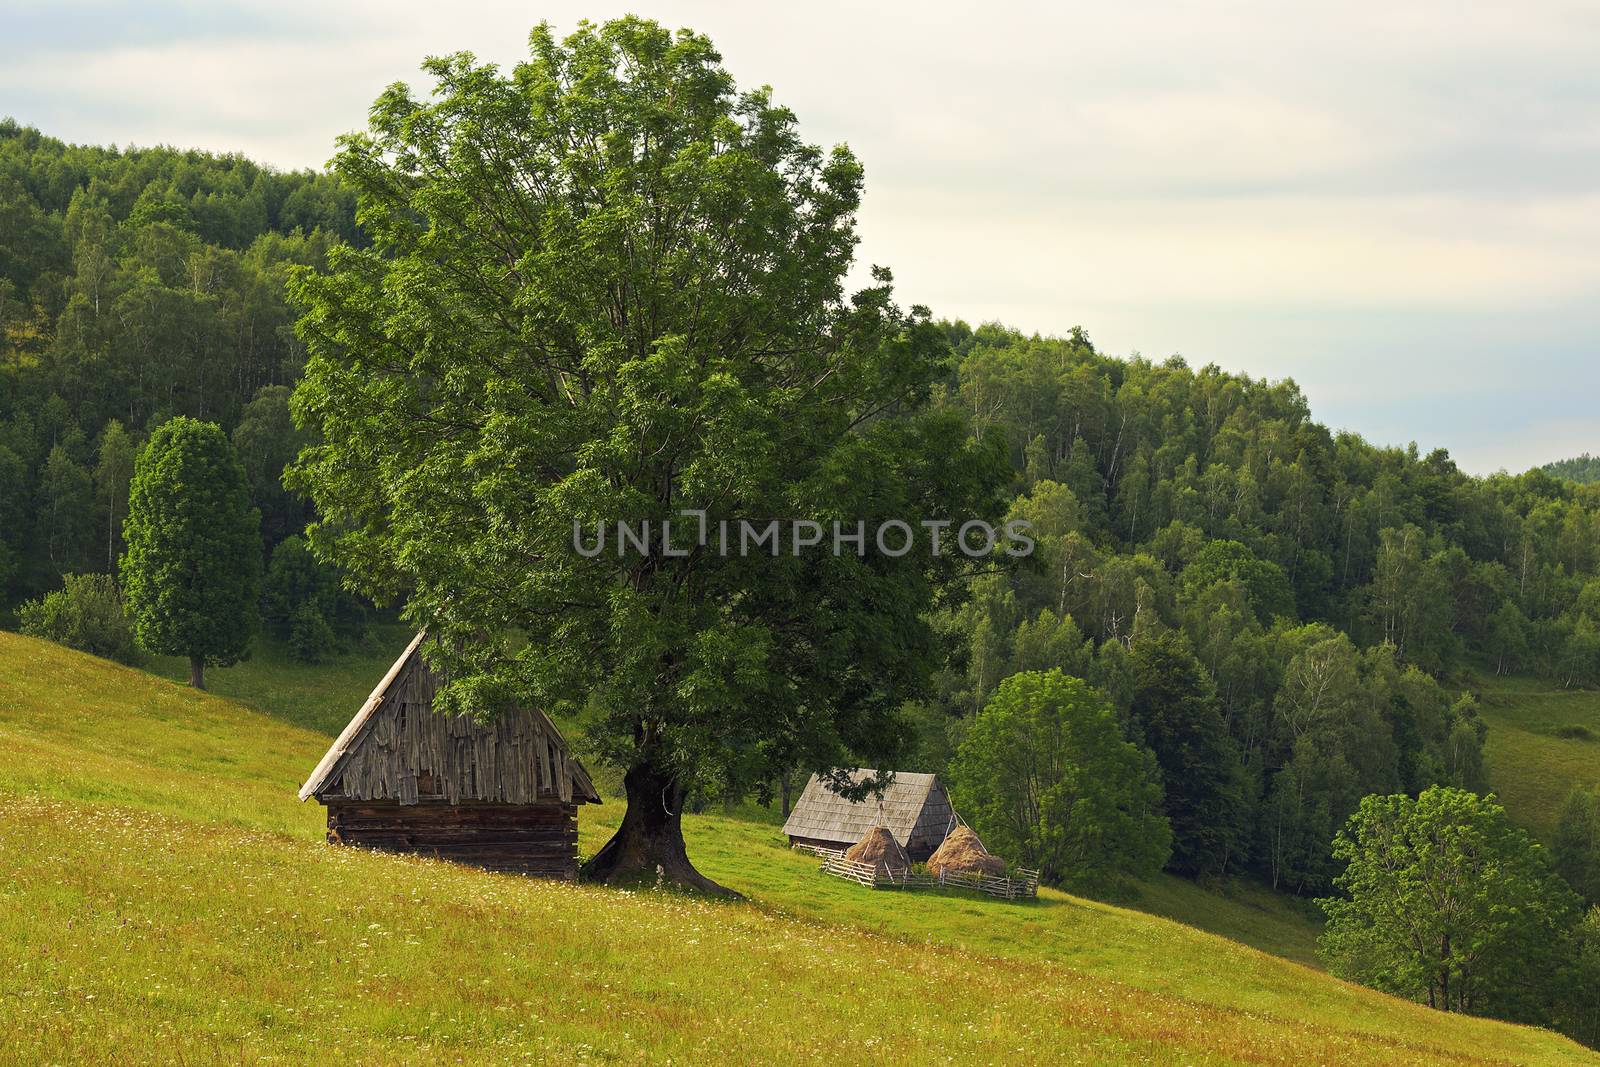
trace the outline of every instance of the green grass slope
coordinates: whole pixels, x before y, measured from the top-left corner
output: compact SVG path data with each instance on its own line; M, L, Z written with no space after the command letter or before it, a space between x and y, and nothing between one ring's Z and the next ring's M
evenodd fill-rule
M1555 689L1547 682L1532 678L1478 678L1483 715L1490 728L1485 751L1490 782L1512 818L1547 840L1553 830L1563 802L1574 785L1600 786L1600 692Z
M359 649L312 666L292 659L284 642L258 639L250 658L230 668L213 668L207 671L207 688L215 694L289 722L336 737L415 632L404 625L388 623L372 625ZM176 682L187 683L189 667L186 658L165 656L153 657L149 670Z
M0 858L8 872L0 887L0 1062L298 1062L334 1056L353 1062L810 1062L847 1055L925 1062L1588 1063L1597 1059L1563 1038L1540 1031L1427 1011L1181 924L1126 909L1047 892L1037 905L862 890L818 876L812 862L783 848L773 824L711 815L690 820L691 849L710 874L750 894L751 904L726 905L497 876L426 860L330 848L321 842L321 809L294 801L294 788L327 744L327 735L143 674L7 633L0 640ZM583 812L583 846L592 849L620 811L611 804Z

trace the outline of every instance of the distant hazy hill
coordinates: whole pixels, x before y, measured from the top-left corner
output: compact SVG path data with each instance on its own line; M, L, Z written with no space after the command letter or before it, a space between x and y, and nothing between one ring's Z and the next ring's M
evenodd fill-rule
M1553 476L1581 483L1589 483L1600 482L1600 457L1585 453L1580 456L1546 464L1540 469Z

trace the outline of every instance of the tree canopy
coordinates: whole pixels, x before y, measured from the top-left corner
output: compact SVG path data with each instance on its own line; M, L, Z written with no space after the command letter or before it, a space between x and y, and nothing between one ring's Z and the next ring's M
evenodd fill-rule
M1539 469L1553 476L1584 484L1600 482L1600 457L1585 452L1579 456L1546 464Z
M1085 886L1153 875L1167 861L1172 836L1161 810L1160 773L1151 754L1126 740L1110 703L1087 682L1053 671L1012 674L974 720L950 768L953 800L995 852L1039 869L1047 881Z
M1334 881L1349 896L1321 901L1329 917L1319 948L1334 973L1450 1011L1466 1011L1528 1021L1545 1021L1560 974L1558 954L1578 912L1578 900L1554 874L1542 849L1525 832L1513 826L1498 803L1463 790L1435 786L1416 797L1368 795L1336 841L1334 853L1348 865Z
M999 450L972 438L958 413L925 410L932 386L950 373L945 337L922 309L894 305L887 272L852 297L842 287L854 253L862 167L846 148L823 152L800 139L794 115L763 90L738 92L707 39L629 17L556 39L545 26L531 34L529 59L504 73L463 53L427 62L437 89L426 103L397 85L374 104L370 131L345 138L334 168L355 195L372 247L334 249L327 272L300 271L292 283L309 357L294 409L320 437L291 474L320 510L311 542L373 596L404 598L406 615L431 631L430 655L450 669L445 706L490 716L516 698L582 717L592 751L624 770L629 809L616 838L590 864L591 877L666 877L710 889L685 860L677 815L697 781L749 785L796 764L831 770L890 761L909 734L899 709L935 667L937 646L924 614L966 561L949 552L725 553L683 511L702 511L708 531L729 520L843 522L998 519L1005 468ZM655 552L580 554L574 532L617 521L658 531Z
M159 426L136 460L124 533L127 549L121 561L121 575L138 640L150 651L189 658L192 686L204 689L204 667L234 664L246 655L257 624L257 595L261 562L260 515L251 505L245 478L226 436L217 425L179 416Z

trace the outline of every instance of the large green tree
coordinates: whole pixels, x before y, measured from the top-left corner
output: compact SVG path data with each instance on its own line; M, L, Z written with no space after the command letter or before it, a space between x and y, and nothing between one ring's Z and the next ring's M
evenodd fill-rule
M1248 828L1251 791L1238 751L1215 704L1214 687L1180 633L1161 633L1135 643L1131 656L1134 684L1130 713L1130 735L1150 748L1159 763L1165 785L1165 812L1171 823L1173 842L1170 869L1186 875L1221 875L1248 858Z
M429 102L396 85L373 105L370 131L345 138L334 167L356 194L372 249L338 248L327 273L302 272L292 285L310 358L294 402L301 423L321 435L291 474L320 507L311 542L374 598L404 600L406 617L431 631L430 656L450 673L442 706L490 716L519 699L583 718L591 751L623 770L628 807L618 832L585 869L596 880L657 879L715 891L687 860L678 817L696 783L738 788L799 764L829 771L894 757L909 737L900 706L923 687L938 648L923 613L966 558L931 552L923 521L999 515L1004 456L972 442L960 417L922 411L933 383L948 373L945 339L922 312L893 305L886 272L848 299L842 283L852 262L863 170L845 147L825 153L799 139L794 116L765 90L739 93L707 38L630 17L557 39L542 25L531 34L531 58L505 73L461 53L425 64L437 88ZM893 517L913 524L919 545L903 556L831 546L776 554L719 550L722 521L781 519L868 524ZM614 522L651 523L654 550L579 553L575 542ZM673 520L671 555L660 524Z
M1333 854L1348 865L1335 882L1348 896L1321 901L1329 919L1318 948L1334 974L1423 1001L1435 1008L1541 1022L1547 1011L1563 939L1577 917L1579 903L1569 888L1554 874L1540 846L1511 822L1495 800L1451 787L1433 786L1414 799L1403 794L1366 797L1336 841Z
M993 851L1039 869L1046 880L1094 886L1119 877L1143 877L1157 873L1169 856L1172 834L1160 811L1162 790L1152 754L1124 740L1115 712L1102 694L1085 681L1051 670L1021 672L1006 679L972 724L950 768L954 798Z
M179 416L161 425L138 455L130 491L129 512L123 529L127 549L121 561L122 581L140 643L153 652L188 657L192 686L203 690L205 666L234 664L246 654L257 623L256 601L261 561L259 514L250 504L248 484L225 434L217 425Z

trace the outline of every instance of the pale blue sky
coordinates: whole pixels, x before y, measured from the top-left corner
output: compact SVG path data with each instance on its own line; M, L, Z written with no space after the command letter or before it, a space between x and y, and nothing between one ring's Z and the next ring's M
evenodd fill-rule
M1046 4L468 3L41 3L0 0L0 112L75 142L162 143L241 151L280 166L320 165L386 82L414 79L422 55L464 49L507 63L521 55L528 26L544 17L562 29L629 10L710 34L741 84L771 83L815 142L848 141L868 167L862 259L894 268L903 300L927 303L937 314L1058 333L1081 323L1101 347L1298 380L1321 420L1381 442L1448 448L1468 470L1516 469L1600 446L1600 3L1345 3L1307 14L1275 3Z

